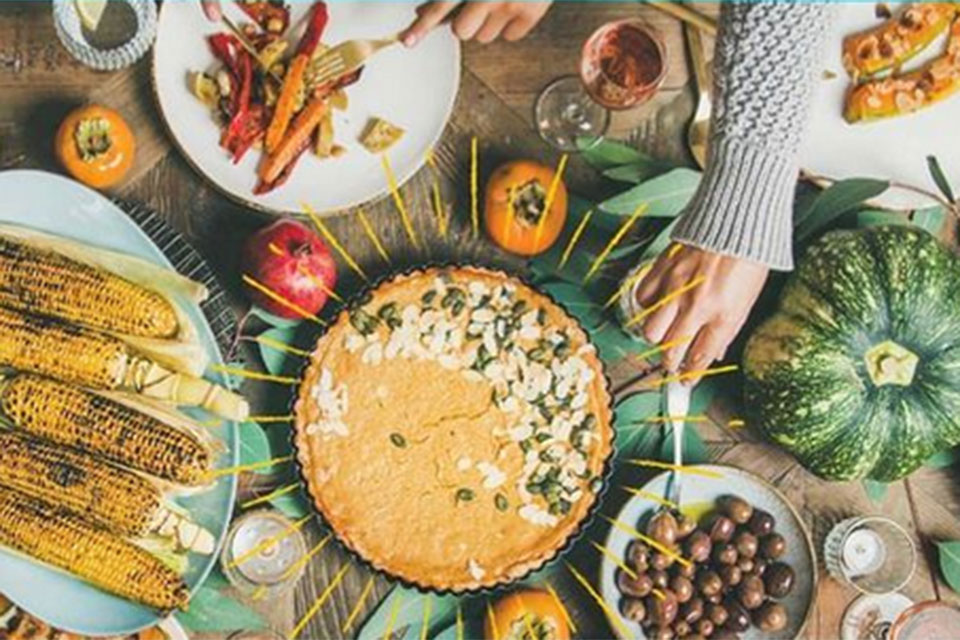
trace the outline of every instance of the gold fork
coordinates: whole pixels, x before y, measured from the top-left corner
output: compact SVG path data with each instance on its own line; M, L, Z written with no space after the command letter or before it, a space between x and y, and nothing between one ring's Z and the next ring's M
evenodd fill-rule
M692 155L702 169L706 163L712 107L710 75L706 63L701 35L698 28L688 23L683 26L686 37L698 95L696 110L688 129L688 144Z
M325 52L311 63L311 77L314 85L320 85L336 78L352 72L359 68L375 53L398 42L398 37L395 35L384 39L362 39L347 41L339 44Z

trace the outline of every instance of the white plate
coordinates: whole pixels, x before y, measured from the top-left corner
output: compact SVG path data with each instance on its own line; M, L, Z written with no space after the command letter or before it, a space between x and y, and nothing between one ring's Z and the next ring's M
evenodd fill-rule
M39 171L23 170L0 172L0 191L3 195L3 205L0 209L0 221L29 227L137 256L170 268L171 264L140 228L119 208L100 194L66 178ZM162 617L156 611L105 593L65 573L54 570L0 548L0 591L18 606L55 627L83 635L126 635L158 623ZM220 544L228 526L235 496L236 480L233 474L220 479L211 490L178 501L198 523L210 530ZM185 306L213 363L223 364L215 339L198 306L187 302ZM193 593L212 570L218 556L216 552L208 556L191 555L185 579ZM219 468L236 465L238 457L236 424L224 422L229 426L214 427L211 431L224 442L227 452L216 462ZM194 412L195 417L209 419L205 412Z
M841 44L846 35L877 25L880 21L875 15L874 2L845 3L837 8L831 34L827 41L823 68L834 73L837 77L820 80L815 97L809 132L805 139L801 156L801 166L813 173L836 179L855 177L869 177L893 180L939 193L927 170L926 156L936 155L950 178L960 179L960 145L956 136L960 119L960 95L955 95L936 105L909 115L862 124L848 124L842 116L845 93L849 84L849 78L841 63ZM908 209L933 206L935 202L921 195L901 189L891 189L874 200L875 204L898 209ZM945 36L934 41L929 49L905 66L906 71L944 51Z
M252 195L261 153L252 150L235 166L218 143L220 133L207 108L194 97L188 87L188 72L217 68L205 37L225 28L204 18L198 1L163 2L153 57L153 78L161 113L173 138L190 163L224 193L253 207L278 212L300 212L303 202L322 212L348 208L388 193L388 186L379 157L364 150L357 140L371 116L379 116L406 129L404 137L388 151L393 169L401 183L409 178L421 167L429 150L436 144L450 115L459 85L460 47L448 28L436 29L413 50L397 45L379 53L365 67L362 78L348 89L349 109L335 114L335 140L349 149L344 156L322 160L308 152L303 155L286 184L263 196ZM398 32L414 18L415 3L335 2L329 4L330 19L322 40L330 45L352 38L384 37ZM311 3L293 2L291 8L291 25L298 25ZM224 10L239 23L245 17L231 0L223 0Z
M781 494L765 481L740 469L718 465L697 465L695 467L723 474L721 480L689 474L683 476L682 505L712 505L723 495L738 495L751 504L770 513L775 519L777 532L784 536L788 549L782 560L794 569L796 577L793 589L788 596L780 601L787 609L789 622L785 629L777 633L763 633L753 625L748 632L738 635L744 640L775 640L796 638L802 630L814 601L816 582L816 560L810 537L795 511ZM600 585L603 599L616 613L624 628L632 632L631 638L646 638L640 625L624 618L620 613L619 603L621 598L615 579L617 565L605 555L601 566ZM629 500L617 516L617 520L627 525L636 527L659 508L658 504L641 496L636 496ZM612 527L605 546L618 558L624 558L627 546L633 537L617 527ZM642 489L655 495L664 495L669 471L652 478ZM614 631L621 637L617 624L613 626Z

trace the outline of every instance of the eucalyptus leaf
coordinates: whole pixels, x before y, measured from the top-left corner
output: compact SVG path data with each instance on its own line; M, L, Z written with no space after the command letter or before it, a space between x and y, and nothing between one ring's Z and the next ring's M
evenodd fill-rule
M195 633L206 633L237 631L237 630L252 631L266 629L267 625L260 615L237 600L226 595L218 588L205 584L191 597L188 611L176 613L177 620L186 628Z
M856 217L856 227L861 228L872 226L893 225L908 225L913 224L907 212L882 209L865 209L857 212Z
M798 212L795 221L795 237L797 241L804 241L813 234L822 230L845 214L851 211L868 199L878 196L889 188L889 182L880 180L865 178L852 178L838 181L822 191L806 210Z
M696 423L688 423L684 425L681 444L682 450L682 459L685 464L702 464L710 461L709 453L705 444L696 428ZM667 426L664 431L663 440L659 454L659 459L667 462L674 460L673 426Z
M947 583L955 592L960 593L960 541L954 540L937 542L937 546L940 568L944 579Z
M926 158L930 174L938 188L941 192L952 205L957 202L949 182L946 177L938 160L935 156L931 155Z
M555 281L547 283L541 286L570 313L574 315L588 330L599 325L602 320L601 307L590 298L582 286L564 282Z
M610 363L636 353L648 350L652 347L648 342L624 331L616 321L608 320L598 328L590 331L591 340L597 347L601 360Z
M948 449L937 453L928 458L924 463L925 467L937 469L950 467L956 464L960 459L960 450L956 449Z
M601 171L618 166L654 163L658 162L652 157L633 147L621 142L604 138L598 139L594 137L579 137L576 143L581 153L581 157L594 167Z
M618 458L658 457L662 442L662 426L648 420L659 415L661 407L661 394L657 392L632 393L619 401L615 408L616 449Z
M275 497L270 502L271 506L277 509L290 519L296 521L311 513L312 508L300 491L294 491L294 492Z
M432 637L430 633L445 628L455 621L458 597L454 595L423 594L415 589L398 586L394 587L364 622L357 636L357 640L380 640L383 636L390 618L395 615L393 619L393 631L402 632L404 638L421 638L425 598L430 597L430 626L427 637Z
M631 215L642 204L646 203L647 209L644 215L648 217L664 217L671 218L680 214L690 201L700 181L701 173L687 168L676 168L662 175L655 177L603 202L598 205L601 210L623 216Z
M672 240L671 236L674 228L679 220L675 219L665 226L658 234L645 248L638 261L646 260L656 258L671 244Z
M260 462L271 459L272 455L267 435L258 423L249 420L238 424L240 447L240 465L246 465ZM273 472L272 468L269 467L257 470L258 473L268 474Z
M612 167L603 171L602 176L616 181L637 184L661 174L670 169L670 166L656 161L636 163Z
M302 318L290 319L281 317L271 313L258 306L253 306L250 310L250 314L258 318L270 326L278 328L289 328L300 324L304 321Z
M889 484L868 479L864 479L862 483L866 494L870 500L876 503L880 503L886 498L889 488Z
M295 376L303 364L303 358L273 346L258 342L257 344L265 369L272 375ZM298 338L303 332L304 325L281 328L272 328L263 332L261 336L295 348L302 348L298 342Z

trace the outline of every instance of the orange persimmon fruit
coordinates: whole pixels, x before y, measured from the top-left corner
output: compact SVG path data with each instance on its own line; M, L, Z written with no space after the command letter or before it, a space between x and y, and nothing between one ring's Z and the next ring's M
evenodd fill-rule
M567 192L562 180L558 181L552 201L548 203L549 192L555 176L554 169L529 160L519 160L503 164L494 171L486 185L484 204L484 222L486 231L496 245L511 253L527 256L539 254L550 248L559 238L567 218Z
M58 160L72 177L94 188L106 188L118 184L131 168L134 159L135 145L133 133L120 114L112 109L97 105L87 105L71 111L60 125L55 138L55 150Z
M551 594L545 591L532 589L525 589L513 592L499 599L493 606L492 615L486 617L484 632L485 640L526 637L527 629L532 628L538 634L534 637L550 638L552 640L569 640L570 632L565 616L560 606Z

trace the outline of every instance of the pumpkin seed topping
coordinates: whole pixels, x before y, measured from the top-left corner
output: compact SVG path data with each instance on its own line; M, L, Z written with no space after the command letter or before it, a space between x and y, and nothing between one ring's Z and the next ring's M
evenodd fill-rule
M504 495L500 493L496 493L494 499L495 506L498 511L505 512L509 507L509 503L507 499Z
M455 498L457 502L468 502L473 500L475 496L474 491L468 488L461 488L456 491Z
M389 437L392 444L399 448L405 448L407 444L406 440L401 434L397 433L391 433Z

